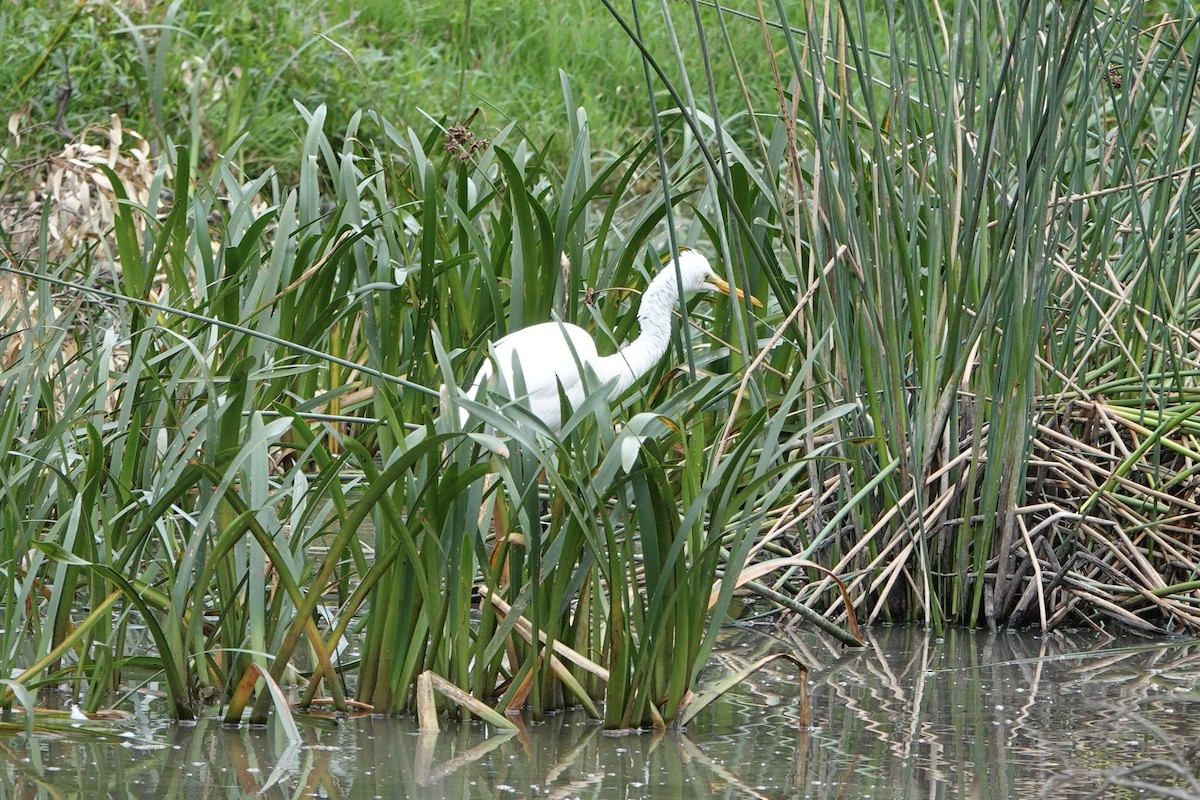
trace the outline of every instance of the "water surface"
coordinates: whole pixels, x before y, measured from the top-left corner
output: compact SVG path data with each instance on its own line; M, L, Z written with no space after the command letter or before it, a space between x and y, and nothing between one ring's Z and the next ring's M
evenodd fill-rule
M869 648L861 653L808 633L731 629L705 675L713 679L770 652L790 651L810 665L813 728L800 727L796 669L777 661L701 714L686 732L611 736L579 712L562 714L513 734L500 734L481 724L445 724L441 734L419 734L413 721L366 716L340 721L299 715L303 742L292 747L277 724L263 730L230 729L209 718L191 727L163 722L164 708L152 693L132 697L133 722L83 723L60 734L0 739L0 797L41 798L456 798L972 798L1199 797L1200 645L1081 633L1051 634L951 632L942 640L916 629L884 628L868 632Z

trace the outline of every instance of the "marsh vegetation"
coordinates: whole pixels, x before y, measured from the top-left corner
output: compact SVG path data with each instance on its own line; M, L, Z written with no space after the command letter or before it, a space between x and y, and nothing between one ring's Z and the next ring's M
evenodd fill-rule
M1119 626L1147 633L1195 633L1200 625L1196 481L1200 466L1200 364L1197 335L1200 17L1190 3L834 4L610 3L578 5L578 36L504 38L475 3L443 22L439 48L420 50L424 29L381 11L343 25L298 2L270 14L238 1L221 18L183 4L37 2L0 10L0 42L18 56L4 66L9 125L0 177L0 571L0 663L7 705L30 706L37 688L66 684L95 712L132 680L161 680L177 719L215 701L228 722L290 713L278 686L299 680L302 705L364 703L380 713L479 714L504 727L508 710L544 715L577 704L613 729L686 724L715 694L696 684L723 623L745 600L853 643L864 621L983 627ZM684 245L704 251L729 283L765 303L697 302L684 307L667 359L614 402L597 391L553 433L498 402L471 402L458 392L499 336L555 317L590 329L604 353L633 337L638 296L664 255ZM476 91L508 66L516 100L537 87L538 115ZM292 51L266 53L249 23L274 26ZM528 20L532 4L513 0L507 20Z

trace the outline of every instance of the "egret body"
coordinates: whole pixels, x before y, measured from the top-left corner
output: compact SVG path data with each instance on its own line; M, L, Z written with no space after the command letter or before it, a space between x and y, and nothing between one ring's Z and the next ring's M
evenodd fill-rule
M677 280L674 260L665 264L643 294L638 312L639 336L612 355L600 356L592 336L578 325L556 322L541 323L517 331L491 344L494 358L483 365L465 394L473 400L485 381L509 396L518 397L517 364L531 412L556 433L562 425L559 384L574 409L585 399L585 384L580 368L593 370L600 386L615 380L609 392L610 399L617 397L661 360L669 347L673 310L689 296L701 292L732 293L729 284L714 272L707 258L696 251L684 248L677 255L681 285ZM495 375L497 366L502 386L497 386ZM743 297L742 290L733 290L737 297ZM462 416L464 423L468 415L464 409Z

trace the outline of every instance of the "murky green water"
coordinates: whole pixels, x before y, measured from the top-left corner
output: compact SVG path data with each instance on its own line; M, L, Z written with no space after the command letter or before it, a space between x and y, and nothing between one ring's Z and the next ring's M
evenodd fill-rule
M134 697L135 721L121 724L81 723L80 733L0 739L0 797L229 798L260 796L274 798L967 798L1200 797L1200 644L1101 639L1092 633L1055 635L952 633L940 641L912 628L871 631L869 651L854 652L807 634L732 630L710 669L712 676L773 651L790 650L811 665L813 729L799 728L795 670L780 661L743 684L737 692L709 709L685 733L610 736L579 714L565 714L512 735L497 735L482 725L449 725L440 735L418 734L412 721L365 717L338 722L301 716L302 744L289 747L281 729L228 729L211 719L191 727L165 724L153 697ZM93 742L96 731L126 735Z

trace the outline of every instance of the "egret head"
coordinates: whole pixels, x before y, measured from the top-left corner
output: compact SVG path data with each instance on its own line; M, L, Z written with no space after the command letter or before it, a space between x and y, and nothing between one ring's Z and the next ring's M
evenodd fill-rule
M678 250L677 257L684 296L700 292L717 293L728 295L734 295L740 299L745 298L741 289L732 289L728 283L715 272L707 258L697 251L685 247ZM674 271L674 266L670 260L664 259L664 271L670 273ZM750 297L751 303L756 306L762 306L756 298Z

